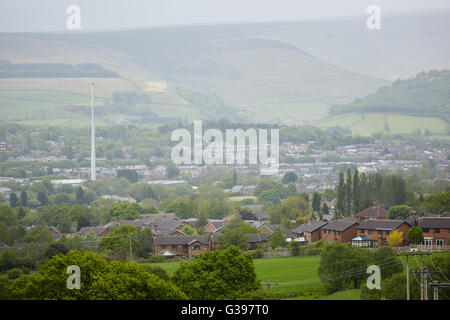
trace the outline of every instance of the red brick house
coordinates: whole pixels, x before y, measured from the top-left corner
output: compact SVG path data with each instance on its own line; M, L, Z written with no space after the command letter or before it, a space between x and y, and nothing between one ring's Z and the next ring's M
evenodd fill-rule
M367 236L372 242L371 247L378 247L388 245L387 239L392 231L397 230L402 232L404 241L402 245L408 244L406 239L408 231L412 226L404 220L368 220L360 224L357 228L357 237Z
M200 254L209 250L209 244L208 237L204 236L158 236L153 239L153 254L158 255L168 251L172 252L178 256L185 257L189 259L196 255Z
M356 229L359 223L355 220L349 220L344 219L340 220L333 220L321 227L321 239L323 239L330 242L334 242L351 243L352 239L356 236Z
M432 247L433 246L441 246L449 244L450 234L450 217L423 217L419 219L418 226L422 229L424 238L423 245Z
M304 243L312 243L320 239L321 239L321 228L327 224L327 222L321 221L314 221L310 222L307 222L292 230L291 231L291 235L293 239L298 239L302 237L304 238L303 244Z
M225 221L221 220L210 220L204 229L206 233L212 234L213 233L222 231L225 224Z
M382 220L386 219L387 211L383 208L375 204L368 208L367 208L355 215L355 218L360 222L371 219Z

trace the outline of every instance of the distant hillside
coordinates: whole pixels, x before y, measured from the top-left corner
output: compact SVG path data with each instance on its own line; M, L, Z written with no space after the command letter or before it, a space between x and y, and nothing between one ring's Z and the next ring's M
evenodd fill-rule
M64 63L13 63L8 60L4 60L0 59L0 78L77 78L81 77L102 78L117 78L118 74L113 71L107 70L99 64L93 63L87 63L75 65Z
M241 121L286 124L313 123L324 119L332 105L346 106L357 98L361 99L380 88L388 86L392 80L414 76L419 72L434 69L450 69L450 12L425 12L410 14L387 14L382 16L382 30L368 30L365 24L366 16L294 22L171 27L103 32L16 34L0 33L0 59L9 59L15 64L42 63L97 64L117 74L119 78L95 78L96 94L105 104L105 117L109 113L108 123L127 122L139 123L170 118L209 119L227 118ZM87 122L87 118L80 119L78 113L89 100L89 83L92 77L87 75L82 78L0 78L0 121L58 121ZM151 103L139 103L135 105L111 104L115 92L132 92L151 95ZM444 112L434 105L431 112L438 118ZM403 114L417 114L417 107L411 111L403 110Z
M329 111L331 115L337 115L351 113L390 113L426 117L437 117L449 123L450 119L450 70L441 70L443 71L432 70L432 71L420 73L412 79L400 80L395 81L391 86L378 89L375 93L369 95L362 99L357 99L350 104L342 105L333 105Z

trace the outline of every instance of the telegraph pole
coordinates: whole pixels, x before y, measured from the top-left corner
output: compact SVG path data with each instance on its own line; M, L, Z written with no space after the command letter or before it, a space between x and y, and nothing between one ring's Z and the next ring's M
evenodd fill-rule
M406 255L406 288L407 296L407 300L410 300L410 287L409 276L409 272L408 261L409 255Z
M424 300L424 280L423 273L421 273L420 288L420 299L423 300ZM420 271L422 272L424 271L423 266L423 256L420 256Z
M423 255L432 255L428 252L407 252L402 254L400 253L397 254L398 257L405 256L406 258L406 288L407 300L410 300L410 279L409 275L410 269L409 271L408 257L411 256L420 255L421 257L421 265L420 267L422 271L423 257ZM423 300L423 278L421 278L421 300Z
M279 285L278 280L274 283L270 283L270 282L268 279L265 283L261 282L262 285L266 285L268 289L268 293L270 293L270 286L273 285Z
M428 300L428 286L433 286L433 284L428 285L428 276L431 274L438 274L438 272L432 271L427 271L427 268L425 267L424 266L423 271L419 271L415 272L412 270L412 272L420 275L421 277L421 300ZM424 286L422 286L422 283L424 283ZM435 293L433 294L436 294L436 290L435 288Z
M438 281L434 281L434 282L429 284L429 286L433 288L434 294L434 300L439 300L439 296L438 291L439 287L450 287L450 283L439 283Z

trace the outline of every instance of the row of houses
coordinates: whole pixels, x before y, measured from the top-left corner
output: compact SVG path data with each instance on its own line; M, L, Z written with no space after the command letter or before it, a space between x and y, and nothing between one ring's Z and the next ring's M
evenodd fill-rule
M296 241L302 244L309 244L322 239L331 242L340 242L355 246L373 248L387 245L387 239L392 231L398 230L403 233L404 240L402 245L409 245L406 236L410 228L417 222L418 226L422 228L424 235L424 245L431 246L443 246L448 244L450 236L450 217L448 213L441 216L426 217L412 216L405 220L389 220L385 218L386 212L383 208L374 205L351 218L345 219L335 219L328 221L312 221L306 222L293 229L286 230L280 225L272 225L267 223L268 214L260 213L255 220L247 220L246 222L259 229L259 233L245 235L249 250L268 246L270 235L278 229L283 232L288 241ZM130 225L139 229L150 228L153 234L153 254L169 257L179 256L189 258L203 252L216 250L219 236L223 233L224 226L234 217L230 215L222 220L210 220L204 228L205 233L201 235L186 235L182 230L187 226L196 227L197 219L178 220L173 213L157 214L141 215L140 219L120 221L113 221L101 227L84 227L78 233L84 235L94 232L98 239L108 234L113 228L124 225Z

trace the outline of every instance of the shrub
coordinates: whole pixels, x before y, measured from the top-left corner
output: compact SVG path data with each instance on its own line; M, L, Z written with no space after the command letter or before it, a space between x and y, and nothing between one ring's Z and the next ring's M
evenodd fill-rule
M153 266L146 264L148 265L143 265L145 271L149 273L153 274L159 277L160 279L168 281L170 280L170 278L166 271L161 267L157 266Z
M256 248L258 249L253 250L251 253L254 259L259 259L264 257L264 251L260 248Z
M148 262L153 263L164 262L166 261L166 257L163 255L153 255L149 257Z
M19 278L21 276L22 272L21 270L17 268L12 268L14 269L11 269L7 271L7 275L8 279L12 280L15 279Z

